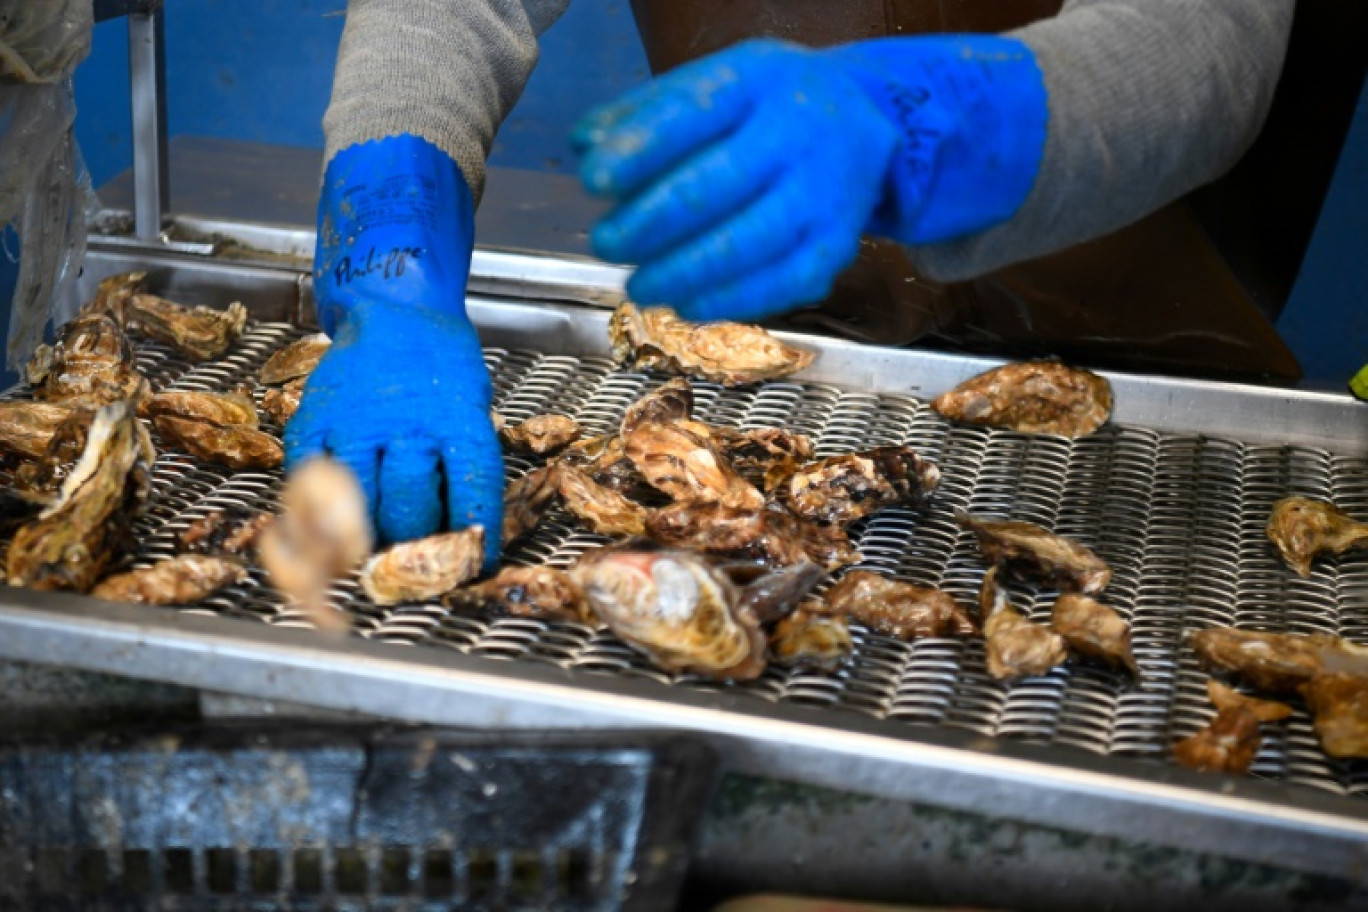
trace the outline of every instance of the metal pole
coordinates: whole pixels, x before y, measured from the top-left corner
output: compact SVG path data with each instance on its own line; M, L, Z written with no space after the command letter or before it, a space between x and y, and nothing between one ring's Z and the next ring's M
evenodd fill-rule
M140 241L155 242L160 238L164 214L169 208L169 182L165 88L165 43L163 15L159 5L149 11L129 14L129 44L134 172L134 209L135 235Z

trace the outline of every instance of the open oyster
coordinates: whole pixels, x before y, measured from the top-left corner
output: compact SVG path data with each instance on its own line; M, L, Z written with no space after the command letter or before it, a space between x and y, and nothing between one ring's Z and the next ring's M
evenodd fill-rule
M195 391L162 391L144 401L139 410L142 417L155 418L159 416L170 416L204 422L219 426L238 425L255 428L258 424L258 417L255 405L251 399L241 395Z
M498 431L501 440L511 446L530 451L535 454L544 456L559 452L582 435L580 425L573 419L562 415L546 414L534 416L515 426L505 424Z
M709 440L680 423L665 424L652 422L638 425L626 440L626 453L631 462L652 486L680 502L716 502L735 509L758 510L764 506L764 496L730 466Z
M363 590L378 605L425 601L443 595L477 575L483 561L484 535L482 526L472 526L464 530L437 534L422 539L397 544L368 560L361 571L360 580Z
M56 499L39 517L17 530L7 557L7 574L10 585L42 589L69 589L86 592L127 543L130 527L144 506L150 492L150 468L155 456L145 430L137 419L131 402L120 402L102 408L94 417L81 458L64 481Z
M886 578L872 571L856 570L848 573L824 595L825 611L830 614L845 615L868 626L879 633L904 641L928 637L951 637L972 635L978 630L969 614L946 592Z
M780 500L794 515L830 524L845 525L892 504L921 505L927 501L941 481L939 469L908 446L885 446L858 453L842 454L802 466L780 483L778 490Z
M980 595L980 609L983 618L988 671L993 677L1002 680L1045 674L1068 659L1067 642L1047 626L1032 622L1011 605L1006 591L997 581L998 567L992 567L985 576Z
M1070 539L1052 534L1040 526L1028 522L983 519L958 511L955 516L961 526L975 532L983 559L1003 569L1005 573L1020 579L1063 590L1095 595L1105 588L1111 577L1111 568L1086 547Z
M646 518L645 531L648 536L659 543L738 560L751 560L777 567L810 560L830 571L858 562L860 557L841 528L818 525L778 509L740 510L713 503L678 503L654 511Z
M1184 766L1201 771L1241 774L1247 772L1255 757L1261 743L1260 724L1286 718L1292 714L1292 709L1283 704L1246 697L1212 679L1207 682L1208 696L1219 712L1205 729L1177 744L1174 748L1175 759Z
M266 389L262 395L261 408L274 422L282 427L286 425L298 409L302 399L305 382L305 378L296 378L285 383L282 387Z
M1073 593L1063 593L1057 599L1052 612L1051 627L1077 651L1114 667L1125 667L1138 678L1140 673L1131 649L1129 626L1115 610L1089 597Z
M673 378L640 398L626 409L620 424L620 437L625 440L638 426L648 423L670 423L692 419L693 393L691 383L686 378Z
M508 486L505 493L502 532L502 541L506 545L535 528L550 508L555 504L560 493L560 467L552 465L531 470Z
M1093 373L1052 361L1035 361L1005 365L974 377L934 400L931 408L946 418L972 424L1006 428L1024 433L1053 434L1074 438L1092 434L1109 419L1113 403L1112 390L1107 380Z
M582 587L597 617L625 641L644 652L657 666L669 672L688 671L719 679L746 680L756 678L765 668L765 638L753 613L737 607L738 592L728 579L693 553L672 550L652 551L605 549L582 558L571 571L572 578Z
M550 566L506 567L491 579L456 589L443 597L443 604L456 609L531 618L594 623L593 615L583 591L565 571Z
M82 309L81 314L101 314L113 318L120 326L124 325L127 306L132 297L141 291L147 274L141 270L109 276L99 282L95 295Z
M1330 502L1295 496L1279 500L1274 506L1266 528L1267 537L1277 548L1285 561L1303 578L1309 577L1313 560L1320 554L1330 552L1339 555L1352 548L1368 547L1368 524L1357 522Z
M853 651L853 642L848 623L844 616L830 616L801 608L780 621L775 627L769 639L769 646L774 662L791 667L816 667L828 672L835 672Z
M34 396L41 401L85 406L94 408L123 400L141 398L149 389L147 382L136 369L134 349L123 331L113 318L100 313L81 315L60 328L54 346L40 346L29 365L28 380L34 387Z
M221 509L215 510L193 521L177 537L178 548L181 552L235 556L249 554L260 532L272 519L271 514L254 511L238 505L231 505Z
M274 437L255 428L239 425L220 427L207 422L191 420L168 415L158 415L153 420L155 428L170 443L200 460L223 465L235 470L276 468L284 462L284 451L279 441Z
M1210 628L1195 632L1190 638L1193 649L1208 668L1233 673L1258 688L1275 692L1291 693L1320 675L1343 673L1368 678L1368 648L1334 637L1319 635L1280 634L1230 628Z
M556 469L562 506L569 513L577 518L590 530L600 534L614 536L638 536L644 534L647 512L645 508L607 487L597 483L582 471L568 466Z
M1368 758L1368 678L1344 673L1320 675L1299 689L1313 715L1315 728L1326 753L1335 758Z
M193 604L234 583L242 581L249 573L240 561L220 557L200 555L183 555L160 561L148 567L108 577L97 585L90 593L95 597L111 601L158 606Z
M32 458L41 458L49 442L60 425L71 413L71 409L63 406L39 402L16 400L2 400L0 404L0 451L6 451Z
M231 303L224 311L202 306L190 308L151 294L134 294L127 304L124 318L129 331L170 345L192 362L200 362L221 356L244 333L248 312L241 303Z
M329 337L322 333L314 333L300 338L275 352L263 365L259 374L259 381L264 385L275 385L299 378L306 378L312 372L331 345Z
M815 357L814 353L789 346L759 327L727 322L696 324L683 321L671 310L659 307L640 309L625 303L617 308L609 322L609 340L614 357L631 368L692 376L729 386L740 385L789 376L807 367Z

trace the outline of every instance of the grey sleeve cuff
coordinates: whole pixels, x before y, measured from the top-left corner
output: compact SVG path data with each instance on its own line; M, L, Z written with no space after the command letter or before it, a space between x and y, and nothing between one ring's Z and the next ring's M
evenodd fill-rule
M1035 52L1048 89L1050 121L1041 169L1032 190L1018 212L1006 223L957 241L909 249L914 263L924 275L945 281L967 279L1013 263L1049 254L1119 229L1225 173L1253 143L1267 113L1282 68L1295 0L1070 0L1058 16L1013 32Z
M518 99L537 59L537 36L562 13L570 0L350 0L335 72L332 98L324 119L326 163L341 149L366 141L406 133L421 136L448 153L460 167L477 202L484 186L485 162L498 127Z

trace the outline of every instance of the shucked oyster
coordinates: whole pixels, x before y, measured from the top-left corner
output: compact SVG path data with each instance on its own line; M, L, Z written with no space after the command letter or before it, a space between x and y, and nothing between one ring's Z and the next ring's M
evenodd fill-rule
M283 463L284 453L280 442L274 437L255 428L242 425L217 426L206 422L181 418L171 415L158 415L152 420L157 431L171 443L197 459L223 465L235 470L276 468Z
M549 566L506 567L489 580L455 589L443 597L443 604L457 609L502 614L510 616L593 623L593 615L583 591L565 571Z
M966 636L976 633L977 629L971 617L948 593L895 580L891 580L871 571L857 570L848 573L825 594L825 611L831 614L846 615L880 633L904 641L927 637L945 637Z
M209 513L193 521L178 535L177 542L180 551L213 555L244 555L249 553L262 529L272 520L270 513L257 512L241 506L233 505Z
M534 469L510 484L505 492L502 531L502 541L506 545L535 528L550 508L555 504L560 493L560 468L554 465Z
M1089 597L1073 593L1063 593L1058 597L1052 612L1051 627L1079 652L1100 660L1113 667L1123 666L1138 678L1140 673L1131 649L1129 626L1115 610Z
M40 401L97 407L123 400L140 398L148 391L147 381L136 370L134 349L123 331L111 317L98 313L79 316L62 327L53 346L40 346L29 365L28 378L34 389L34 396Z
M636 427L626 441L626 455L651 485L677 501L688 502L716 502L736 509L759 510L765 505L763 495L732 468L707 439L682 424L645 423Z
M1275 692L1291 693L1320 675L1342 673L1368 678L1368 648L1334 637L1318 635L1279 634L1229 628L1212 628L1198 631L1191 636L1191 646L1208 668L1234 673L1258 688Z
M64 482L57 498L37 519L17 530L8 554L7 574L10 585L42 589L88 590L125 544L131 525L145 504L150 491L150 467L155 455L130 401L104 406L95 417L81 458Z
M1101 592L1110 580L1111 568L1086 547L1070 539L1055 535L1032 523L1017 521L987 520L957 511L956 518L960 525L975 532L983 558L1017 578L1068 591L1078 591L1091 596Z
M719 679L746 680L756 678L765 668L765 639L755 615L738 607L738 593L725 576L688 551L655 551L605 550L582 559L571 571L572 578L582 587L596 615L619 636L648 655L655 664L667 671L689 671Z
M1174 749L1175 757L1180 764L1196 770L1240 774L1247 772L1261 744L1260 723L1284 719L1292 714L1292 709L1283 704L1246 697L1212 679L1207 682L1208 697L1219 711L1207 728L1177 744Z
M68 407L38 402L11 400L0 401L0 451L8 451L32 458L42 457L48 444L56 430L72 411Z
M581 431L578 421L563 415L548 414L534 416L515 426L504 425L499 431L500 439L511 446L530 451L537 455L548 455L560 451L580 437Z
M661 544L695 550L721 557L758 561L773 568L809 560L830 571L861 560L843 530L837 527L819 525L776 509L740 510L713 503L677 503L652 512L646 519L645 530L648 536Z
M908 446L885 446L858 453L842 454L802 466L781 483L778 489L781 502L797 516L831 524L846 525L892 504L920 505L927 501L941 481L939 469Z
M1313 715L1315 728L1326 753L1335 758L1368 758L1368 678L1344 673L1321 675L1301 686L1300 691Z
M997 582L998 567L992 567L985 576L980 595L980 608L983 619L988 670L993 677L1002 680L1045 674L1068 658L1068 648L1065 640L1045 625L1033 623L1011 605L1006 592Z
M200 362L221 356L244 332L248 312L241 303L232 303L224 310L198 306L190 308L151 294L135 294L128 303L125 313L126 324L130 331L170 345L191 361Z
M814 353L789 346L759 327L727 322L695 324L684 321L667 308L637 308L625 302L616 309L609 323L609 338L614 358L632 368L693 376L730 386L746 384L788 376L807 367L815 357Z
M159 606L194 604L225 587L245 579L248 574L246 567L238 561L219 557L199 555L183 555L178 557L157 562L151 566L108 577L97 585L90 593L95 597L111 601Z
M472 526L461 531L441 533L417 540L397 544L368 560L360 574L360 582L367 595L378 605L425 601L445 594L478 574L483 560L484 536L482 526Z
M266 389L262 396L261 409L275 422L282 427L287 424L299 407L302 398L305 378L296 378L285 383L283 387Z
M830 616L800 608L775 626L769 640L769 647L774 660L779 664L787 666L812 666L831 672L835 671L853 651L853 642L848 623L844 616Z
M932 408L946 418L973 424L1000 427L1027 433L1080 437L1096 432L1110 417L1113 400L1111 388L1107 380L1093 373L1051 361L1038 361L1005 365L974 377L934 400Z
M1266 528L1267 537L1278 549L1285 561L1303 578L1309 577L1313 560L1320 554L1330 552L1339 555L1352 548L1368 547L1368 524L1357 522L1330 502L1303 497L1290 497L1278 501L1274 507Z
M674 378L641 397L626 409L620 424L620 437L625 440L638 426L648 423L670 423L692 419L693 391L689 381L684 378Z
M332 344L326 334L317 333L302 337L274 353L265 363L261 369L258 380L264 385L274 385L298 378L305 378L312 372Z
M154 418L167 415L174 417L206 422L218 426L239 425L254 428L259 424L255 405L251 399L240 395L194 391L164 391L156 394L142 404L139 410L142 417Z
M619 536L638 536L644 534L647 509L593 480L578 469L560 466L556 470L562 505L565 510L585 524L590 530L604 535Z

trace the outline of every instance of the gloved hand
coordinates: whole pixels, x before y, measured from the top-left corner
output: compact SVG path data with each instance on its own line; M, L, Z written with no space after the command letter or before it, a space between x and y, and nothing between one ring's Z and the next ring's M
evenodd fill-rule
M671 304L684 318L755 320L823 299L837 274L855 258L861 233L884 235L907 244L930 244L969 235L1010 218L1030 192L1043 154L1048 114L1044 81L1031 49L1017 40L986 36L882 38L815 52L772 40L749 41L687 65L588 115L574 130L571 140L582 153L581 176L589 191L622 201L591 233L595 252L606 259L640 264L626 289L641 304Z
M497 558L502 517L503 469L500 450L489 416L492 388L476 332L466 316L464 296L473 244L473 204L467 184L452 159L423 139L404 134L351 147L337 154L327 167L320 205L314 288L321 322L334 344L308 379L301 405L285 431L287 466L324 451L354 470L367 497L378 534L382 540L400 541L473 524L484 526L487 563Z

